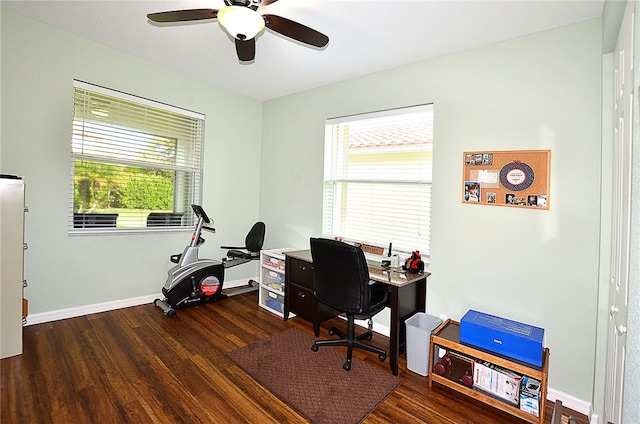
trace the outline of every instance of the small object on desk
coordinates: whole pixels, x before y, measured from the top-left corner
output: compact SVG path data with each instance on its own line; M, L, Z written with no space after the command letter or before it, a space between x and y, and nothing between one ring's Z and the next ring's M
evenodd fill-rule
M381 266L384 268L389 268L391 265L391 261L389 260L382 260L381 262Z
M407 271L412 273L419 274L424 271L424 263L421 259L420 252L417 250L412 253L411 257L407 258L403 267L403 269Z

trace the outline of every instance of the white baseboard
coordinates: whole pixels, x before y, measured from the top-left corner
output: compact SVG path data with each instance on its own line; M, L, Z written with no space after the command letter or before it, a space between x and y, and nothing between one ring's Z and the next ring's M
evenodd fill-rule
M374 321L372 331L385 336L388 337L390 336L390 328L386 325ZM365 329L368 329L368 320L354 320L354 324L359 326ZM339 317L346 321L346 317L342 315Z
M155 299L164 297L161 293L149 295L94 304L70 308L63 309L47 312L31 314L27 317L25 325L33 325L97 313L146 304L153 303ZM225 281L223 288L230 288L242 286L247 284L248 279ZM257 277L252 278L257 281Z
M592 413L593 415L592 405L591 403L580 399L560 391L556 390L552 388L548 388L547 395L547 400L553 401L560 400L563 406L571 409L577 412L585 415L593 420ZM597 421L597 415L596 418Z
M26 325L31 325L66 319L81 316L108 311L151 303L157 298L162 298L162 294L156 294L107 302L64 309L41 313L27 315Z

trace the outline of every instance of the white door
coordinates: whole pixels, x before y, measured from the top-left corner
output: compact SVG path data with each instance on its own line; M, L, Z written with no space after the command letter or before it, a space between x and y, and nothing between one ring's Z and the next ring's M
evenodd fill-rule
M627 323L628 289L630 251L629 247L631 206L632 128L633 106L633 42L634 2L628 2L614 54L614 113L613 170L611 264L609 294L609 309L605 413L608 422L618 424L622 422L622 414Z

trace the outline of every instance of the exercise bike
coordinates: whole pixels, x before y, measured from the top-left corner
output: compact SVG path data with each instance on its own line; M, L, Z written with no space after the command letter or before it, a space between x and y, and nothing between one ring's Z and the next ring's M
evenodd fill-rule
M258 259L264 239L265 225L261 222L256 223L247 237L248 252L243 251L247 246L235 247L226 254L232 259L224 258L220 261L209 259L200 259L198 255L199 248L206 240L201 236L202 230L215 232L215 228L211 227L211 221L204 210L200 205L192 205L193 210L198 219L190 243L181 254L171 255L170 261L177 264L168 271L168 276L162 291L164 299L155 299L154 304L160 308L167 317L176 317L176 309L198 305L257 290L259 284L254 280L250 280L247 286L235 288L228 292L223 291L225 269Z

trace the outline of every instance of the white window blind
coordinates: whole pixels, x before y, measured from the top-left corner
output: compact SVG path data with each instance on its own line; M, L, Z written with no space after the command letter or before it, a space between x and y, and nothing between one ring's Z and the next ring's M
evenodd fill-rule
M405 255L414 250L419 250L427 263L430 253L431 189L432 177L433 111L432 104L407 108L327 120L326 124L323 214L323 236L384 247L392 244L394 252Z
M191 226L194 220L190 205L200 201L201 157L204 115L79 81L74 81L73 121L72 125L69 226L71 232L108 231L115 229L132 229Z

